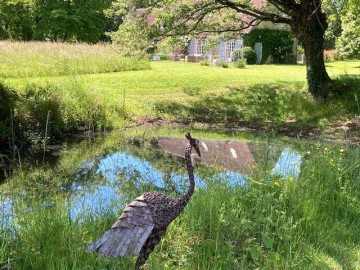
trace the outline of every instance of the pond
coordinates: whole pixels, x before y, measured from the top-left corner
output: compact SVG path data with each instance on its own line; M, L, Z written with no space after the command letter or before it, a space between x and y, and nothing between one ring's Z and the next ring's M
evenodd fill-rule
M47 164L43 163L43 155L38 159L32 157L32 164L27 163L28 168L21 168L0 188L0 211L1 215L0 230L10 230L15 233L19 225L18 217L28 211L35 211L32 206L48 208L61 203L67 210L71 220L80 222L92 216L100 215L105 212L118 213L134 198L146 191L154 190L177 196L185 192L188 184L188 177L184 164L184 150L187 140L179 135L166 136L166 131L159 134L155 131L148 135L134 133L134 135L116 134L85 140L74 144L68 143L61 145L48 145L46 155ZM258 173L258 168L269 171L270 175L278 175L284 178L298 177L302 161L302 153L292 145L286 145L275 140L271 142L258 140L240 139L235 136L210 139L200 138L201 159L194 153L196 189L206 189L208 184L215 181L221 182L232 188L247 185L253 174Z

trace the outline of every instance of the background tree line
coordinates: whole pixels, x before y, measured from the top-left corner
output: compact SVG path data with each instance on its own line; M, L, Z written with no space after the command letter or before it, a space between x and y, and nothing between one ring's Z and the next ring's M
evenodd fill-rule
M65 41L78 41L94 43L101 41L109 41L112 33L117 31L127 10L122 1L115 0L2 0L0 2L0 40L8 39L25 41L36 40ZM329 27L325 34L325 49L337 49L339 57L344 58L360 58L360 9L360 0L323 0L323 8L327 16ZM146 7L148 1L136 1L137 7Z
M94 0L2 0L0 3L0 39L8 39L25 41L36 40L65 41L80 41L94 43L101 41L109 40L105 33L116 30L119 25L119 17L113 15L111 11L112 0L104 0L100 1Z

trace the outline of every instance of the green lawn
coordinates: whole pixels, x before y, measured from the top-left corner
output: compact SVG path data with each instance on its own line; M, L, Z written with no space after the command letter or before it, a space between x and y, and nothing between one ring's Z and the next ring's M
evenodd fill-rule
M358 91L352 91L344 95L322 103L315 102L306 90L306 71L304 65L249 65L244 69L202 66L196 63L188 63L163 61L151 62L151 70L144 70L86 74L71 74L64 76L53 76L6 78L2 80L7 85L15 88L19 93L23 93L23 110L18 110L23 120L34 124L39 123L45 129L48 111L52 111L52 131L75 129L81 126L91 129L115 128L123 126L124 121L136 122L142 119L160 118L183 123L196 123L229 127L235 127L242 125L276 129L292 129L296 130L323 129L335 122L350 119L359 113ZM341 82L345 82L353 88L359 83L360 69L360 61L327 62L328 72L332 78L341 77ZM37 106L42 107L36 109L36 115L30 109Z

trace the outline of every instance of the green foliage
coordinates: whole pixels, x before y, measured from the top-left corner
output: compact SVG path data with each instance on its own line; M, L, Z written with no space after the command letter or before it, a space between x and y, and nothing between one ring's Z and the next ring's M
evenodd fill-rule
M221 64L220 64L222 68L228 68L229 67L229 63L225 61L221 61Z
M169 60L170 58L168 54L157 54L160 56L160 60Z
M243 50L241 49L235 49L237 50L233 50L231 54L231 58L232 62L235 62L240 59L243 58Z
M60 96L60 106L66 127L72 128L103 127L115 128L120 127L125 123L123 117L125 111L125 119L136 122L161 118L167 121L186 122L196 121L211 124L230 126L246 124L272 128L277 131L281 132L289 127L295 130L318 128L326 128L326 123L334 124L343 119L351 119L358 111L354 96L355 93L360 99L360 93L356 92L356 82L360 72L358 61L346 62L332 62L328 68L335 77L345 73L353 76L352 81L341 78L339 85L346 83L342 93L349 93L344 99L336 95L327 102L316 102L305 93L305 67L300 65L274 65L270 67L266 65L247 65L245 69L240 70L235 68L225 69L204 67L199 64L161 61L151 63L153 69L130 72L95 74L76 76L16 78L10 78L5 80L6 85L13 86L20 95L29 84L36 89L53 89L46 92L51 96ZM95 124L91 121L92 117L103 120L100 116L106 111L106 124ZM184 89L196 89L196 95L183 95ZM77 125L76 118L83 119ZM86 110L87 102L92 105ZM354 82L354 88L350 86L350 82ZM100 111L99 118L94 114ZM232 92L228 89L239 89ZM222 95L225 101L220 98Z
M11 0L3 0L0 5L0 16L2 19L0 25L2 35L0 39L4 39L9 38L15 40L23 40L27 41L32 40L69 41L81 41L95 43L104 38L107 20L103 11L111 6L111 0L100 1L92 0L41 1L39 0L30 1L24 0L17 1Z
M206 187L197 189L184 211L169 227L166 234L147 261L144 269L199 269L203 270L226 269L357 269L359 265L358 256L360 241L360 184L360 168L359 149L344 145L325 145L313 142L302 145L298 142L288 147L297 149L303 158L298 177L275 175L272 169L258 163L254 173L249 176L245 186L237 185L230 187L226 181L215 176L219 169L202 165L195 167L196 173L206 182ZM97 168L96 158L124 149L125 138L123 134L112 134L107 138L96 139L98 146L87 141L68 149L67 154L61 157L57 166L18 172L7 184L0 187L0 200L12 196L12 219L16 219L14 231L10 231L0 225L0 267L4 267L9 261L14 269L132 269L134 264L134 257L112 259L85 252L86 246L103 233L114 223L125 204L146 190L154 190L154 186L150 184L140 189L119 174L111 186L121 199L112 202L111 206L94 214L92 206L98 209L107 198L96 197L86 205L88 209L74 218L71 203L81 197L81 192L103 187L105 179L96 174ZM182 173L186 172L181 160L147 146L131 148L131 152L164 171ZM213 133L197 131L205 135L201 139L207 139L220 136L223 140L230 138L218 131ZM259 158L267 161L270 149L267 141L263 149L264 156ZM173 195L171 175L164 192ZM94 168L81 171L83 164L94 164ZM74 190L68 188L79 185L83 188ZM134 134L143 134L143 130L137 130ZM283 145L274 145L282 151ZM240 139L236 132L232 138Z
M261 28L257 28L252 30L248 35L244 35L244 42L245 46L249 46L252 48L254 48L256 42L261 42L263 51L262 61L263 63L267 62L268 58L271 57L273 63L288 63L292 55L292 48L293 44L291 31L286 30ZM248 64L252 63L248 58Z
M17 106L16 119L17 117L20 126L27 132L34 134L38 134L40 138L44 136L47 129L48 136L54 135L59 136L62 132L80 129L87 130L102 130L114 127L126 117L126 113L121 105L123 101L121 96L110 101L105 101L104 97L100 91L87 91L75 81L62 86L52 85L44 85L42 86L28 85L20 96Z
M202 60L200 63L200 65L205 66L210 66L210 65L209 61L205 60Z
M243 58L246 59L247 64L251 65L256 64L257 59L255 51L250 47L245 46L243 49Z
M322 7L327 16L328 27L325 33L325 49L329 50L335 49L336 40L340 37L342 30L342 22L341 15L344 14L347 8L347 4L349 1L328 0L324 0L323 3Z
M239 59L235 62L234 63L234 67L243 69L244 68L246 67L247 61L245 58L241 58L243 59Z
M346 14L342 18L343 21L342 26L343 30L341 35L337 41L336 47L338 54L341 59L360 59L360 32L359 28L360 20L360 4L356 5L353 5Z
M216 62L216 66L218 67L227 68L229 67L229 63L227 61L223 60L217 60Z
M16 91L6 86L1 82L0 83L0 142L2 142L6 139L8 139L14 135L13 132L16 132L15 131L13 127L14 123L14 113L16 106L17 99L18 97Z

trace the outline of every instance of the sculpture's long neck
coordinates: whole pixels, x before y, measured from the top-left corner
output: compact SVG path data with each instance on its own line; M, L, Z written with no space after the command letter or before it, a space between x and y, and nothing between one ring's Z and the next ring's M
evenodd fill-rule
M191 154L192 146L189 144L188 144L185 149L185 164L188 172L189 178L189 186L188 190L185 195L181 198L181 200L184 204L184 206L187 204L191 197L194 191L195 185L194 176L194 172L191 160Z

